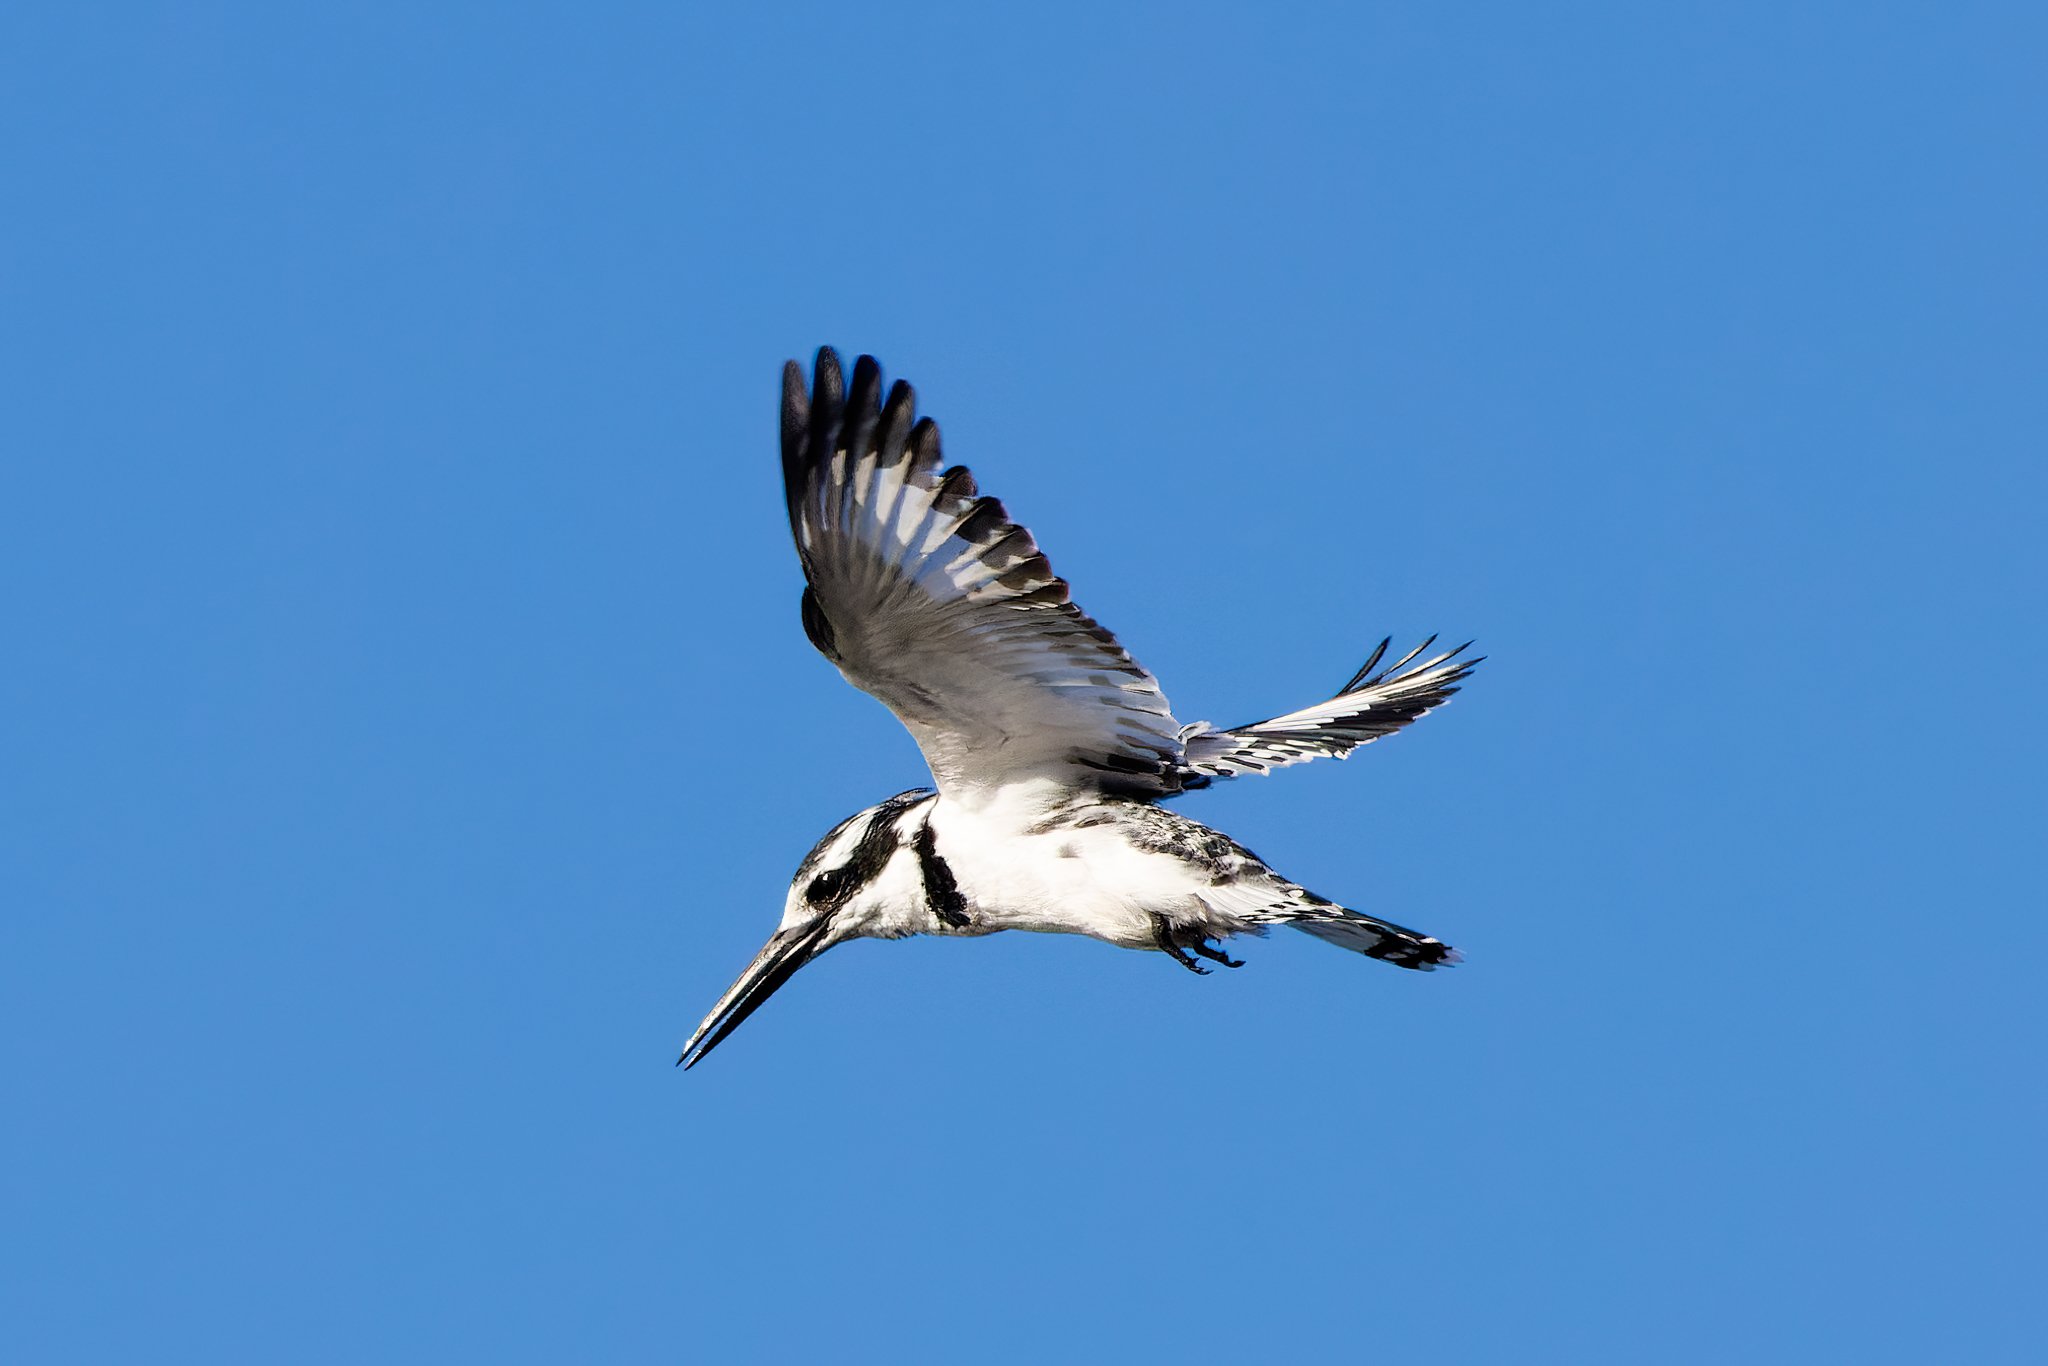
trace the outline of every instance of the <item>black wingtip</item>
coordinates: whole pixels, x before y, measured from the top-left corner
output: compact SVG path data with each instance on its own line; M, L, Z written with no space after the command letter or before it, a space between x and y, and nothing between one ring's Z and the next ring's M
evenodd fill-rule
M793 359L784 365L781 410L781 437L783 454L786 464L798 457L809 426L810 401L808 389L802 367Z
M856 360L848 390L848 407L853 414L863 418L879 415L881 391L881 370L878 362L872 355L862 354Z
M818 349L813 366L813 382L807 393L802 368L794 360L784 363L781 415L781 435L785 493L793 529L798 517L797 499L804 482L803 469L820 448L829 450L838 429L843 405L843 383L837 354L829 345Z
M814 368L815 382L820 389L826 389L837 399L843 392L843 382L839 355L833 347L826 345L820 347L815 355Z
M1370 676L1391 645L1392 636L1386 636L1378 644L1368 658L1337 692L1338 696L1357 690Z
M864 354L857 358L846 393L842 422L835 446L847 453L849 459L858 461L870 453L880 419L881 395L881 372L879 364L872 356Z
M810 406L809 439L815 451L829 452L841 424L845 409L846 388L837 353L832 347L820 347L816 360Z
M908 383L898 380L891 387L883 410L881 423L877 438L877 457L886 465L893 465L903 459L912 429L915 410L915 392Z

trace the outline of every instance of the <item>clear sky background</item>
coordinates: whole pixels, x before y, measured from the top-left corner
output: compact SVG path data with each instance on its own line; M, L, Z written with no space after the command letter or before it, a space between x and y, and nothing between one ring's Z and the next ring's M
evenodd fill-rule
M11 1362L1342 1361L2039 1361L2044 1337L2042 739L2047 26L2035 5L618 6L9 5L0 17L0 582L0 1356ZM813 966L698 1070L670 1067L684 1036L774 926L793 867L828 826L925 776L909 738L805 643L774 450L778 366L825 343L879 355L1189 716L1241 723L1322 697L1382 634L1476 636L1491 659L1451 707L1362 754L1185 800L1308 886L1460 944L1458 971L1410 975L1281 933L1210 978L1077 938L853 944Z

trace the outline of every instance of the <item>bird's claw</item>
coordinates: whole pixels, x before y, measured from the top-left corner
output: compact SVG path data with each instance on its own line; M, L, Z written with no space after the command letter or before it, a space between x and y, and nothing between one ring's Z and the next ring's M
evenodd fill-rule
M1198 963L1188 951L1191 947L1195 954L1233 968L1242 966L1242 962L1230 958L1217 947L1211 947L1206 936L1197 936L1190 944L1184 945L1176 936L1171 926L1163 916L1154 913L1155 944L1195 975L1209 975L1211 970Z

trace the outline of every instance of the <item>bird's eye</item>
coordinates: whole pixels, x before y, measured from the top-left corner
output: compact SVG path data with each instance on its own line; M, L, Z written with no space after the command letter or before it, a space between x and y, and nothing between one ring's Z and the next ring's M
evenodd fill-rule
M835 873L828 872L813 879L806 889L805 894L806 900L814 905L824 902L832 896L836 883Z

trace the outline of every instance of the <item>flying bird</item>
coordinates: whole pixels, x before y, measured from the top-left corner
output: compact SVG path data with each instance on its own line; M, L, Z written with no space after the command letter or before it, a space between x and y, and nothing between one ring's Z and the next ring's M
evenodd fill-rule
M809 639L851 683L882 701L916 738L937 788L907 790L845 820L818 843L796 871L778 930L692 1034L678 1063L698 1063L805 964L847 939L985 935L1011 929L1088 935L1125 948L1157 951L1199 975L1206 961L1237 967L1218 941L1281 923L1397 967L1426 971L1459 958L1439 939L1339 905L1287 880L1235 840L1159 804L1214 781L1349 752L1401 728L1447 700L1476 664L1463 646L1424 658L1435 637L1390 664L1386 639L1334 697L1298 711L1231 730L1177 722L1155 678L1074 602L1032 537L963 467L944 465L937 425L916 415L914 391L899 380L884 397L879 364L864 354L846 382L836 352L820 349L809 389L796 361L784 366L780 441L788 514L805 578L800 617Z

